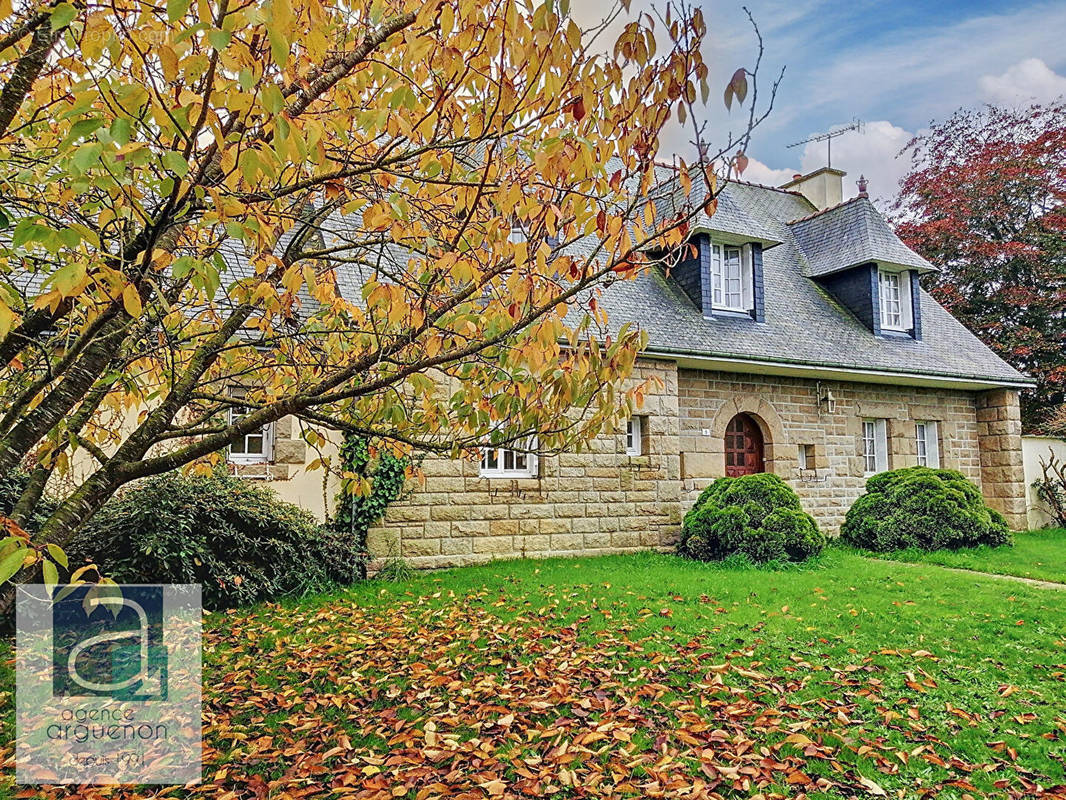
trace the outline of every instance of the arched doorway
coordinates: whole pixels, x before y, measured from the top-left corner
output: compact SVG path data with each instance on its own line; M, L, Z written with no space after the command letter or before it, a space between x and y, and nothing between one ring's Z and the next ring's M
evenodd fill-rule
M743 412L734 416L727 425L725 436L725 474L730 477L765 472L763 435L758 425L752 417Z

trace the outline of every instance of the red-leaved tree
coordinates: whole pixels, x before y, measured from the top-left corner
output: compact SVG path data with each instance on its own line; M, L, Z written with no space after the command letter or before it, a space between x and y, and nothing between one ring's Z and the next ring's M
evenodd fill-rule
M1023 423L1027 429L1041 429L1050 414L1066 400L1066 101L1020 109L989 108L960 111L910 142L904 152L913 157L913 168L903 180L894 210L898 232L905 242L943 270L927 279L930 292L1005 360L1038 380L1038 386L1023 397Z

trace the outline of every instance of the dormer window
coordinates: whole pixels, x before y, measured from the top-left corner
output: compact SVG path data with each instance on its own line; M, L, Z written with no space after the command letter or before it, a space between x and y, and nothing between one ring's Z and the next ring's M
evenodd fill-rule
M882 331L897 332L909 332L913 326L911 309L910 274L906 273L878 270L878 288L880 308L880 323Z
M753 309L753 281L751 252L749 246L735 247L712 243L711 267L712 309L748 313Z

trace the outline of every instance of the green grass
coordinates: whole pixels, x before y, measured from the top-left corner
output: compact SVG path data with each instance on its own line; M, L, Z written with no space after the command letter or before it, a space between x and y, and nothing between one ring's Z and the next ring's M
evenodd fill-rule
M766 786L718 787L725 797L748 797L760 790L786 797L805 787L809 797L863 796L864 779L899 797L1041 796L1034 788L1066 782L1066 592L944 570L935 565L894 563L832 548L812 566L780 571L698 564L658 554L507 562L416 576L402 583L367 582L342 593L206 617L204 686L208 720L204 794L251 796L250 775L263 776L273 797L297 780L296 765L320 776L412 776L429 719L453 737L457 755L435 762L431 777L452 785L493 768L505 783L545 768L560 743L602 720L633 722L634 734L591 744L559 763L585 776L573 786L555 785L556 797L580 796L601 770L615 782L623 769L633 776L617 794L640 797L648 780L706 781L699 759L715 747L714 764L741 758L735 738L690 749L674 735L683 726L699 739L719 727L753 743L754 751L787 764ZM10 756L10 648L0 662L0 700L6 707L0 737ZM788 733L812 738L833 757L803 754L804 745L783 743ZM796 768L820 785L788 786L784 775ZM496 723L508 711L517 718L508 729ZM324 783L314 797L335 797ZM317 762L340 743L344 752Z
M934 564L996 574L1014 576L1066 584L1066 529L1046 529L1015 534L1015 546L995 548L982 547L953 551L926 552L915 549L885 554L881 557L893 560Z

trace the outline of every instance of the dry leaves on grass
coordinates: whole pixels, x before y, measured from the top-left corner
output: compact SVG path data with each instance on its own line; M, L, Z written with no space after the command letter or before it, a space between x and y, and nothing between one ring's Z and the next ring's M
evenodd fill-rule
M590 603L588 615L567 625L557 619L557 607L518 611L480 595L458 598L443 608L414 599L381 611L339 601L318 609L277 612L294 633L280 637L261 619L234 613L207 638L205 784L176 792L227 800L326 797L359 799L414 798L655 797L718 798L725 796L804 797L818 792L843 797L895 796L933 797L946 788L979 797L974 776L988 772L999 797L1066 797L1066 787L1047 787L1048 780L1024 770L1002 743L991 743L985 763L967 763L925 728L917 705L884 700L880 669L868 658L838 669L794 659L783 674L767 674L752 649L718 652L697 640L678 645L665 629L643 638ZM929 652L899 660L915 695L935 684L936 659ZM802 692L815 673L832 689L813 700Z

